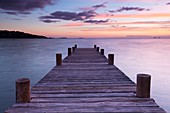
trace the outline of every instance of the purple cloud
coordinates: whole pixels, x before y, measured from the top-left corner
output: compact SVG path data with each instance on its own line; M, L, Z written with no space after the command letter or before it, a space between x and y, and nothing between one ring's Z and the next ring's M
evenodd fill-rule
M21 21L23 19L13 18L6 18L12 20Z
M106 5L104 5L108 3L109 2L104 2L104 3L97 5L96 5L89 7L79 8L79 9L84 11L88 11L92 10L95 11L100 8L106 8Z
M96 12L92 11L86 11L78 13L74 12L70 12L56 11L56 12L49 14L51 15L46 16L42 16L38 19L43 20L49 19L47 20L51 19L62 20L65 20L78 21L82 21L88 19L89 19L96 16L98 14Z
M40 20L43 21L45 23L55 23L60 21L48 20Z
M82 21L82 22L95 24L106 23L110 20L109 19L105 20L93 20L91 19L97 15L97 13L95 11L91 10L89 11L85 11L77 13L75 12L69 12L57 11L53 13L49 14L51 15L43 16L39 17L40 21L47 23L59 22L59 20L75 21Z
M109 10L110 13L113 13L127 11L149 11L149 9L142 8L138 7L123 7L117 10Z
M14 11L19 14L21 13L22 15L22 12L26 12L31 11L37 9L41 9L45 7L47 5L51 5L53 4L53 0L0 0L0 9L10 11ZM14 15L14 12L13 13Z
M106 23L110 20L109 19L105 20L87 20L83 22L90 23L98 24L102 23Z
M170 5L170 2L169 2L165 5Z
M3 13L10 14L8 15L12 15L25 14L23 15L31 14L31 13L26 11L22 12L10 11L5 11L1 13Z
M7 11L5 12L1 12L4 13L11 15L18 15L18 13L17 12Z
M96 9L101 8L105 8L106 7L105 3L106 4L109 2L105 2L99 5L91 6Z

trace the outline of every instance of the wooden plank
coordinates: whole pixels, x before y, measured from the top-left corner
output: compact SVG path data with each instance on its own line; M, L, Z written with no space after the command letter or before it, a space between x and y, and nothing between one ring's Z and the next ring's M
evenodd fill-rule
M112 98L108 97L102 97L104 98L100 97L101 98L97 97L93 97L95 98L33 98L32 101L34 103L39 103L39 102L43 103L47 102L48 103L82 103L86 102L86 103L101 102L106 102L104 101L108 102L106 101L111 102L145 102L150 101L155 102L154 99L150 98L145 98L129 97L116 97Z
M17 104L15 104L11 107L36 107L40 108L47 107L57 107L55 106L60 107L78 107L76 108L83 107L108 107L106 106L111 107L121 107L119 106L125 107L129 106L130 107L142 107L140 106L147 107L158 107L158 106L155 102L149 101L141 102L143 101L139 102L113 102L107 101L104 101L100 102L89 102L73 103L48 103L46 101L45 105L44 103L35 103L31 102L33 103Z
M74 98L78 98L82 97L80 98L85 97L83 98L92 97L90 98L95 97L135 97L135 95L132 91L131 93L126 93L122 92L124 93L82 93L70 94L72 93L66 94L61 94L63 93L55 94L31 94L31 98L41 98L39 97L44 98L53 98L51 97L56 98L71 98L76 97Z
M162 109L158 107L133 107L135 106L131 107L127 106L128 107L122 106L124 107L103 107L99 106L95 107L75 107L77 106L73 107L60 107L60 106L58 107L54 106L56 107L46 107L42 108L34 107L25 107L19 108L21 107L15 108L12 109L14 110L9 110L5 112L8 113L65 113L67 112L72 113L79 112L77 113L84 112L95 112L99 113L104 112L121 113L167 113Z
M36 89L30 92L33 94L60 94L58 93L62 94L67 93L73 94L71 93L135 93L137 92L133 89L124 89L116 90L112 89L114 90L110 89L98 89L100 90L93 88L95 89L88 90L90 89L84 89L86 90L80 89L82 90L78 89L74 89L76 90L70 89L72 90L66 89L62 88L64 89L57 89L59 90L55 89L49 89L49 90L45 88L41 88L43 89Z

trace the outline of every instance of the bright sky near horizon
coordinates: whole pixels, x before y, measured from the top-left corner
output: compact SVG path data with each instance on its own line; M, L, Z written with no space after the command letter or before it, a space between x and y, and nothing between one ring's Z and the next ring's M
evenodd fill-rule
M50 37L68 37L75 38L79 37L88 38L110 38L115 37L138 36L170 36L170 0L0 0L0 30L14 30L26 32L28 33L44 35Z

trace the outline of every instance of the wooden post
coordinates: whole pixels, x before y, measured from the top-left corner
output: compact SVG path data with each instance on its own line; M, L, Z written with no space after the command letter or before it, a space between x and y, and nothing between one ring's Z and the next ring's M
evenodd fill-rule
M104 55L104 49L101 49L101 55Z
M71 54L71 48L68 48L68 56L72 55Z
M30 97L30 80L27 78L19 78L21 79L17 79L16 82L16 103L26 103L30 102L31 98Z
M75 51L75 47L72 47L72 51L74 52Z
M58 66L62 65L62 54L56 54L56 65Z
M94 46L95 50L97 46L95 44Z
M147 74L138 74L137 77L137 97L142 98L150 98L150 88L151 80L151 76Z
M77 45L75 45L75 50L77 47Z
M114 54L108 54L108 65L114 65Z
M100 48L98 47L97 47L97 51L98 53Z

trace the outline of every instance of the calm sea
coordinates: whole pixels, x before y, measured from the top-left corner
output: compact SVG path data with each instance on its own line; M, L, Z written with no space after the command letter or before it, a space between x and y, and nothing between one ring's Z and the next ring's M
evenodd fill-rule
M93 47L94 43L100 47L105 49L105 55L107 56L108 53L115 53L115 64L136 83L136 75L139 73L146 73L152 75L152 86L151 91L152 89L151 95L161 107L162 107L168 112L170 112L170 100L169 96L170 92L170 39L26 39L22 40L17 39L13 40L0 40L0 113L7 109L11 105L15 103L15 80L19 78L24 77L30 78L32 86L37 82L55 66L55 53L62 53L65 58L66 56L68 47L72 47L75 43L80 47Z

